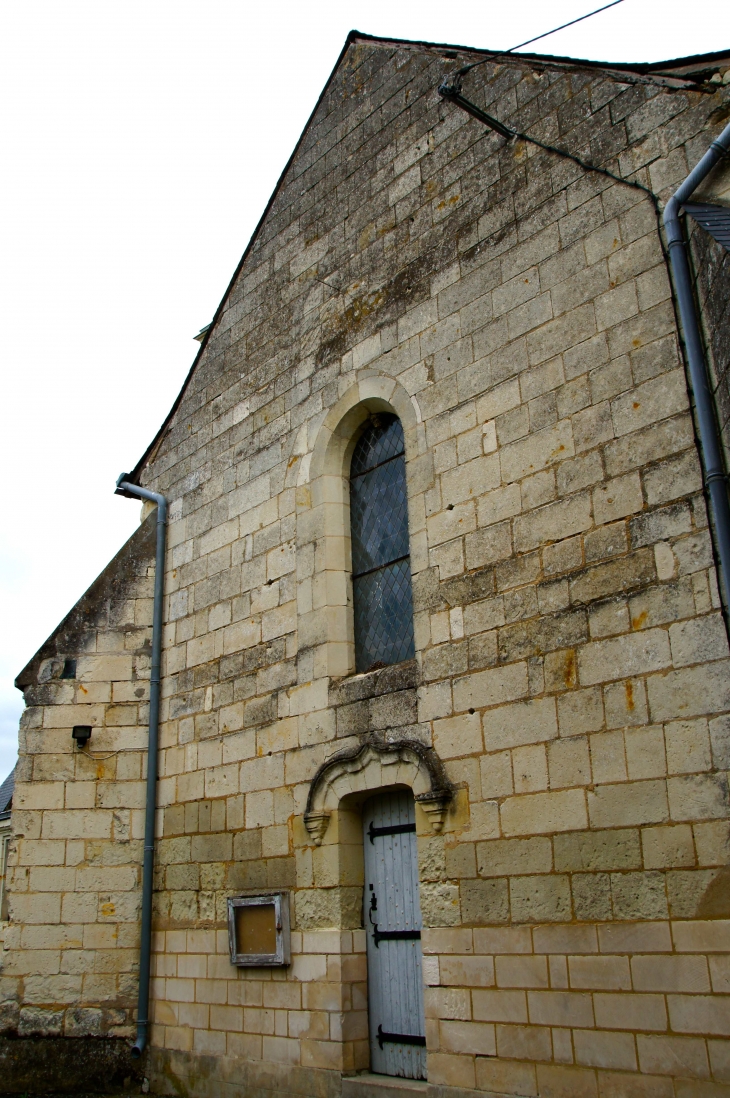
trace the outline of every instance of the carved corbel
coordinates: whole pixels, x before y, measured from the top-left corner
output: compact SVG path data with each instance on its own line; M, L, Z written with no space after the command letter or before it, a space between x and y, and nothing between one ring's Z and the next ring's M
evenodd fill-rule
M316 846L321 845L323 837L327 829L330 818L330 813L326 811L311 811L305 813L304 818L305 827Z
M415 797L416 801L427 815L432 828L435 833L441 832L445 819L449 804L452 798L452 790L438 790L422 794Z

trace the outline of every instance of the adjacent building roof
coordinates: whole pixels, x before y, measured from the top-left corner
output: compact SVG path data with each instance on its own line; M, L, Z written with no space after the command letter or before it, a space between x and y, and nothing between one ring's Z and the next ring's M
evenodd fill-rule
M685 204L685 209L705 230L711 234L718 243L728 251L730 251L730 208L714 204L702 203Z
M15 767L5 779L0 786L0 821L9 818L11 809L14 790L15 776Z

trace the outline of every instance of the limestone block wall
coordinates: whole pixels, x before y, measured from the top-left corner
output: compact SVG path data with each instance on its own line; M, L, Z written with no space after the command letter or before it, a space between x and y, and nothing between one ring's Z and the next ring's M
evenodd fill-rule
M129 1036L136 1001L139 948L139 918L149 669L155 541L154 517L142 525L19 676L27 706L22 717L12 819L13 837L9 859L9 924L5 931L0 981L2 1030L20 1036ZM71 735L74 724L93 727L86 749L78 750Z
M684 1095L725 1094L728 1080L728 999L729 921L655 921L430 931L425 939L429 1044L429 1078L431 1082L500 1094L596 1096L600 1094Z
M441 833L418 809L430 1082L515 1094L689 1094L697 1081L730 1082L723 1040L729 1033L724 919L729 916L730 667L677 327L653 203L648 195L523 141L504 142L437 98L440 78L466 58L385 43L354 42L335 74L207 339L180 404L140 476L170 500L156 894L152 1088L170 1090L170 1074L198 1096L230 1086L336 1095L340 1074L368 1067L359 808L368 791L390 781L385 764L344 796L317 845L303 818L312 778L333 753L369 741L419 740L440 756L455 793ZM464 93L513 126L640 183L664 201L715 137L730 90L511 57L473 69ZM348 447L368 411L387 408L399 414L405 428L416 646L414 662L354 676L346 472ZM291 892L293 964L286 972L239 972L226 956L225 911L230 894L282 887ZM23 917L11 930L6 967L22 963ZM29 856L51 873L42 830L27 839ZM68 1004L86 1010L85 990L69 983ZM141 798L142 758L125 794ZM43 827L63 818L61 805L44 810ZM49 696L42 722L63 719ZM38 752L55 740L39 732Z
M230 965L227 929L161 931L156 940L157 974L153 984L155 995L155 1057L158 1063L175 1063L175 1070L189 1086L196 1069L191 1057L165 1057L161 1050L215 1057L225 1062L216 1068L218 1079L240 1058L255 1065L263 1063L351 1072L368 1064L367 997L364 931L317 930L292 933L292 964L289 970L235 969ZM304 1073L305 1093L313 1086L313 1073Z

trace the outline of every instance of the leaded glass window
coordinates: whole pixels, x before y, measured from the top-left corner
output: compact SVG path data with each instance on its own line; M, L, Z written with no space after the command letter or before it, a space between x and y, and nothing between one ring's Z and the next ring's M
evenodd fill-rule
M356 671L363 672L414 657L413 616L409 546L403 425L394 414L379 414L372 416L354 448L350 471L350 491Z

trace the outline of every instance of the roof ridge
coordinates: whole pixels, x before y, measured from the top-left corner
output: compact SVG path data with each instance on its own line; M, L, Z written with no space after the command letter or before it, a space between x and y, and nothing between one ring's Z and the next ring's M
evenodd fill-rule
M645 75L656 73L661 76L661 69L681 67L704 63L727 58L730 67L730 48L712 53L691 55L683 57L652 62L616 62L597 60L554 54L545 54L507 50L493 50L483 47L466 46L461 44L402 39L373 35L354 30L349 33L353 40L359 40L403 47L412 47L430 50L445 50L479 55L484 57L503 58L507 61L519 59L544 63L556 63L562 65L585 67Z

